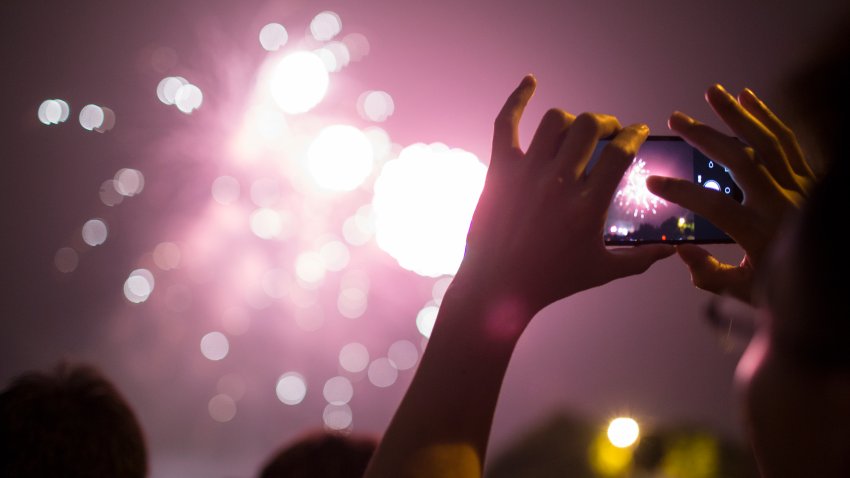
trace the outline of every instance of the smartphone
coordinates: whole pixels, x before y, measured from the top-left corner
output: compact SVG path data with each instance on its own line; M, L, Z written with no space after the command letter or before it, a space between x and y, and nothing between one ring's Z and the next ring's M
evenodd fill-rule
M646 187L646 177L656 175L682 178L729 196L741 203L744 194L733 180L729 170L709 158L677 136L649 136L625 173L610 204L604 232L605 245L637 245L647 243L692 243L705 244L734 242L730 237L706 219L695 214L691 211L652 194ZM589 168L593 167L608 140L601 140L598 145L589 164Z

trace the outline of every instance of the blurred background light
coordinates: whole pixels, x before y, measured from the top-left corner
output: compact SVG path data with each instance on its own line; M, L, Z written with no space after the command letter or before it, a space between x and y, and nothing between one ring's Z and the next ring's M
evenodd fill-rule
M369 353L367 348L363 344L356 342L352 342L342 347L339 354L339 362L341 367L345 370L352 373L357 373L361 372L367 368L369 364Z
M313 37L319 41L328 41L335 37L342 30L342 23L339 15L331 11L323 11L316 15L310 23L310 31Z
M226 336L220 332L214 331L203 336L200 343L200 349L204 357L212 361L218 361L223 359L229 354L229 342Z
M323 389L323 395L326 401L332 405L343 405L348 403L353 397L354 391L351 381L347 378L343 376L337 376L329 379L326 382Z
M424 276L452 275L456 272L464 253L469 224L483 186L486 168L472 153L440 144L427 145L419 143L403 149L398 158L385 163L375 183L373 201L376 229L376 239L379 247L396 259L400 266Z
M81 109L79 116L80 125L85 129L92 131L98 129L103 125L105 116L103 109L95 104L88 104Z
M102 244L106 241L108 234L108 230L104 221L100 219L90 219L83 225L81 233L84 242L90 246L97 246Z
M308 169L312 177L319 186L333 191L349 191L359 187L372 171L374 159L371 143L362 131L352 126L344 125L333 125L325 128L318 134L311 144L308 151Z
M291 114L297 114L307 112L317 105L325 97L329 84L329 77L325 64L315 53L300 51L288 55L279 61L273 72L270 85L272 96L275 101L284 112Z
M367 374L370 382L375 386L381 388L385 388L394 384L398 377L398 370L392 362L387 357L381 357L371 362L368 368Z
M223 423L231 421L236 416L237 409L235 401L229 396L225 394L218 394L209 401L208 410L211 417L215 421Z
M190 114L201 106L203 102L203 94L198 86L191 84L184 84L177 89L174 99L174 103L181 112L188 114Z
M288 40L288 33L284 26L278 23L269 23L260 30L259 39L261 46L268 51L276 51L286 44Z
M65 273L73 272L77 268L79 261L78 253L72 248L68 247L63 247L56 251L54 258L54 264L59 271Z
M376 122L383 122L393 114L395 107L392 97L386 91L366 91L359 96L357 105L358 113L365 119Z
M417 314L415 321L417 329L425 338L430 338L437 316L439 309L436 305L425 305Z
M165 77L157 84L157 97L163 104L170 105L175 105L177 93L183 86L188 84L188 82L185 78L179 77Z
M144 188L144 177L142 173L136 169L124 168L116 173L113 184L116 191L126 197L131 197L140 193Z
M102 183L99 192L99 196L103 204L109 206L115 206L123 202L124 196L117 189L117 185L115 179L108 179Z
M166 271L178 268L181 259L181 255L179 246L172 242L161 242L154 248L153 255L154 263L162 270Z
M214 200L223 205L231 204L237 201L240 195L240 185L237 179L231 176L220 176L213 181L211 193Z
M639 425L634 419L627 417L619 417L612 420L609 425L607 431L608 438L614 446L621 448L630 447L636 442L639 436Z
M140 303L146 301L154 290L155 283L153 274L147 269L140 268L131 272L124 284L124 294L126 299L133 303Z
M412 369L417 363L419 358L419 354L418 350L414 344L407 340L399 340L390 345L387 357L398 370L405 370Z
M49 99L42 102L38 109L38 117L41 122L46 125L58 124L67 120L70 113L70 109L68 105L65 101L58 99Z
M305 398L307 391L307 387L303 376L296 372L286 372L278 380L276 387L276 395L281 402L288 405L297 405Z
M337 431L348 429L352 425L353 419L352 409L346 404L340 405L328 404L323 411L323 423L327 429Z

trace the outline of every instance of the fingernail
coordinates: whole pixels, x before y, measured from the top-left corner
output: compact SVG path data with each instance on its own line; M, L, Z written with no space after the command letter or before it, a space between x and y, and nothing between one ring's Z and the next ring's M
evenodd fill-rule
M639 124L637 127L640 132L643 133L648 133L650 129L648 125L646 124Z
M685 114L679 111L674 111L671 115L668 121L668 126L673 130L683 130L692 126L696 123L692 118Z

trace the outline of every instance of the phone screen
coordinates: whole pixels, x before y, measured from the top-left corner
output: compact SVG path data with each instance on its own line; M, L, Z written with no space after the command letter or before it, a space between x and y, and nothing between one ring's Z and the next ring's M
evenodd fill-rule
M609 245L635 245L646 243L728 243L735 242L706 219L695 214L691 211L652 194L646 187L646 178L651 175L675 177L689 180L742 202L743 195L727 168L713 161L680 138L673 136L650 136L642 146L621 180L609 208L604 235L605 243ZM592 169L608 140L599 142L589 165Z

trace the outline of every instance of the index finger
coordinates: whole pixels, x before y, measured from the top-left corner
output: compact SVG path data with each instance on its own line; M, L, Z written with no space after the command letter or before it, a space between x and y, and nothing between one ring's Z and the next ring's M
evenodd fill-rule
M510 152L521 152L518 127L521 116L536 87L536 80L533 75L527 75L508 98L495 120L493 142L493 160L501 159L504 154Z

